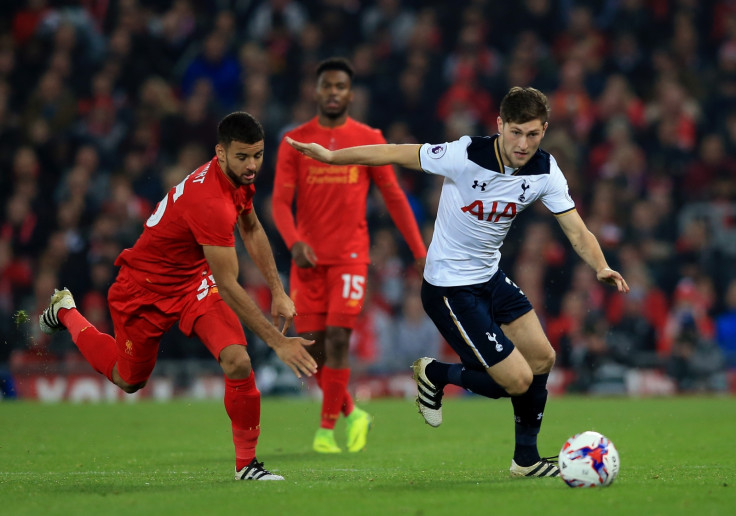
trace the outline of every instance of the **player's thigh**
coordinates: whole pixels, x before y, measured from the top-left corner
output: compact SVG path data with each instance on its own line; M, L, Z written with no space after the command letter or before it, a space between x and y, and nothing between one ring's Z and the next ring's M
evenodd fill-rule
M298 333L303 333L321 331L325 330L328 303L327 284L327 270L325 266L321 266L306 268L301 268L292 263L290 275L290 296L295 305L297 315L294 320L295 328Z
M529 365L518 349L514 348L510 354L503 360L487 369L488 374L502 387L512 396L520 395L526 392L532 380L532 371Z
M494 318L499 324L504 333L514 344L529 364L534 374L541 374L549 371L554 363L554 352L545 335L538 318L525 294L503 271L499 270L492 281L492 301Z
M501 325L502 330L513 343L527 361L531 369L534 374L542 374L550 371L554 363L555 357L555 353L544 332L540 322L534 310L533 309L510 323Z
M481 370L487 370L510 356L515 346L503 333L491 316L490 304L485 285L474 285L463 287L437 287L423 281L421 295L425 310L447 342L459 356L466 367Z
M244 348L247 344L242 324L237 316L218 294L208 296L202 300L200 305L195 313L184 313L180 327L185 335L194 334L200 339L216 360L221 361L223 350L229 346L238 345ZM193 318L190 331L189 318Z
M349 264L347 265L336 265L328 266L326 283L328 304L326 323L327 327L344 328L350 329L354 328L357 318L362 310L365 298L366 290L367 264Z
M120 378L131 386L146 382L154 369L161 339L163 335L176 321L176 316L167 315L156 309L153 304L148 304L147 296L145 292L129 288L123 283L116 281L108 291L108 303L113 324L118 355L117 362L117 368Z

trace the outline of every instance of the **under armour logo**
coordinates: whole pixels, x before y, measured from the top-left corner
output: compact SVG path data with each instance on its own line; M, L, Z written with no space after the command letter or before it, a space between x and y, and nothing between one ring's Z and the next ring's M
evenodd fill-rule
M543 417L543 412L542 412L538 413L538 414L536 418L539 421L541 421Z
M521 184L521 194L519 197L519 202L524 202L524 199L526 199L526 192L529 188L529 184L526 184L526 179L524 179L524 180Z
M525 200L525 196L526 190L530 188L525 179L524 179L522 184L521 187L523 191L522 193L518 198L519 202L524 202Z
M472 188L480 187L481 189L481 191L485 191L485 186L486 188L487 183L485 183L479 184L478 180L475 180L473 186L472 184Z

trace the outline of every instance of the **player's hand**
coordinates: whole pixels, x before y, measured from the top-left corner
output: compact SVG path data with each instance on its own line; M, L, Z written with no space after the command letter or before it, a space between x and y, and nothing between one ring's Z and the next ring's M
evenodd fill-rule
M273 324L278 328L281 321L283 318L283 325L280 332L284 335L291 325L296 314L295 306L292 300L285 292L282 291L277 293L272 293L272 299L271 312Z
M315 340L307 340L300 337L285 337L277 344L272 346L276 354L281 361L291 368L297 378L301 378L302 374L308 376L312 376L317 370L317 363L309 353L305 347L314 344Z
M600 282L616 286L619 292L627 293L630 289L623 277L616 271L607 267L597 271L597 278Z
M309 157L325 163L330 163L332 152L317 143L304 143L296 141L287 136L284 140L299 152Z
M313 249L306 242L300 241L294 244L291 250L292 258L297 267L304 268L308 268L316 266L317 260L316 254L315 254Z

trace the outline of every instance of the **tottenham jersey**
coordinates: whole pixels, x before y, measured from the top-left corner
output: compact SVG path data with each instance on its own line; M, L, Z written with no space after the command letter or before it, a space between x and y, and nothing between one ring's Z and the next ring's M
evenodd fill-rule
M516 170L504 166L500 156L498 134L490 137L477 137L463 136L459 140L447 143L422 145L419 152L420 164L425 172L444 176L433 237L428 252L424 274L426 281L436 286L455 286L475 284L487 281L496 273L500 259L500 248L516 216L539 198L551 212L558 215L574 209L575 205L569 194L566 180L555 160L549 153L539 149L526 165Z

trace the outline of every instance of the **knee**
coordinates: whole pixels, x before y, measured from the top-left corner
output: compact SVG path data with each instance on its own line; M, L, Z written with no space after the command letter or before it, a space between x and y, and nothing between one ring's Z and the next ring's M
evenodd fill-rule
M147 382L144 382L146 381L136 384L129 384L125 383L119 384L118 385L125 393L130 394L134 393L141 389L145 386Z
M115 365L112 372L112 382L116 385L127 394L131 394L136 392L141 389L147 384L147 380L134 384L130 384L122 379L117 369L117 365Z
M513 378L505 388L510 396L519 396L527 392L531 384L533 377L531 370L522 373Z
M541 353L535 356L534 360L530 362L530 366L534 375L549 373L554 365L556 358L556 353L551 345L547 345Z
M243 348L243 352L238 354L221 357L220 364L226 377L230 379L243 379L247 378L251 375L252 369L250 358Z
M347 355L349 348L350 330L343 328L329 328L326 334L325 345L328 355L337 356Z
M554 349L550 346L548 346L547 352L542 359L540 366L541 370L536 374L542 374L549 373L553 367L556 360L556 353Z

